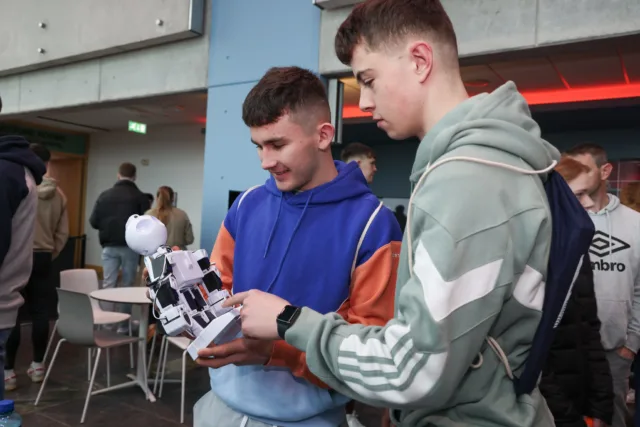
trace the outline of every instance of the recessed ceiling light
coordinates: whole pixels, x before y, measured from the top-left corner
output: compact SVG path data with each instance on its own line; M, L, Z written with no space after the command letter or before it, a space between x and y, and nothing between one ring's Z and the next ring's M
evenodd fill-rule
M481 88L488 87L490 83L488 80L484 79L475 79L471 80L468 80L464 81L464 85L468 87Z

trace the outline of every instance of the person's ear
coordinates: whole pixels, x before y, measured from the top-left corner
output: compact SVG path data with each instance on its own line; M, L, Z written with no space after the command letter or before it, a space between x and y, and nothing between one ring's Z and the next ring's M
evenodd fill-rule
M613 165L610 163L605 163L601 168L600 172L601 176L601 180L605 181L609 178L611 174L613 169Z
M431 45L423 41L415 41L409 45L409 57L413 71L421 83L427 79L431 72L433 65L433 51Z
M325 151L329 149L334 138L335 133L335 129L331 123L326 122L319 125L318 130L318 147L321 151Z

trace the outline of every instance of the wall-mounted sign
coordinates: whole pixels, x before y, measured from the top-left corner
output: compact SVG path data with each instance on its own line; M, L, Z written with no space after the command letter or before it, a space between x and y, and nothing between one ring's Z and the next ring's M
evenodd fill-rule
M88 139L85 135L71 134L37 128L31 128L26 126L16 125L9 123L2 123L0 126L0 136L17 135L24 137L29 143L39 143L45 146L52 152L66 153L82 155L86 154L86 143Z
M129 121L128 126L128 130L132 132L143 134L146 134L147 129L147 125L146 124L133 121Z

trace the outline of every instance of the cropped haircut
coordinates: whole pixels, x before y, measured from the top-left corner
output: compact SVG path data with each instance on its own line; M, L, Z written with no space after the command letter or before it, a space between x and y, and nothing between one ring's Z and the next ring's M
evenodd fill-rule
M346 163L352 159L359 157L374 158L376 157L374 150L370 147L364 144L358 142L354 142L349 144L342 150L341 155L341 160Z
M572 157L587 154L592 156L597 166L600 167L608 162L607 154L604 148L599 145L590 143L585 143L574 147L564 154Z
M260 127L275 123L285 114L308 113L315 113L321 115L323 119L330 120L330 109L325 88L320 78L310 71L299 67L275 67L268 70L258 83L251 90L244 101L242 115L244 123L249 127Z
M126 178L132 179L136 177L136 175L137 171L136 166L131 163L127 162L123 163L119 166L118 172L121 177Z
M343 64L350 65L352 61L353 52L358 45L363 44L373 50L396 43L411 35L425 35L435 42L450 45L457 56L457 41L454 29L450 19L439 0L369 0L355 6L350 14L339 28L335 38L335 47L336 55Z

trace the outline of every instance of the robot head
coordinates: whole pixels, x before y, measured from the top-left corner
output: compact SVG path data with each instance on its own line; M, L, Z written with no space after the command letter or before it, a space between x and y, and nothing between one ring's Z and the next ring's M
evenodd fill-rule
M128 220L126 224L125 235L125 239L129 248L141 255L146 256L151 255L157 251L159 247L166 244L167 236L167 231L165 225L155 217L148 215L132 215Z

